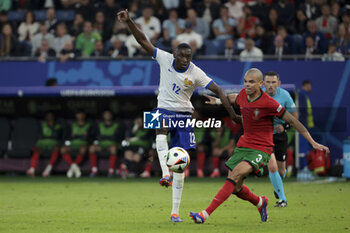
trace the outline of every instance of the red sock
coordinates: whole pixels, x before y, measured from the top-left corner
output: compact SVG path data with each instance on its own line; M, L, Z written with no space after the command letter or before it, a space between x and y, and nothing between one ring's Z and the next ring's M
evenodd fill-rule
M97 155L95 154L90 154L89 157L91 165L91 167L97 167Z
M294 160L293 151L291 149L287 149L287 155L286 162L288 166L294 166Z
M243 200L246 200L250 202L254 205L257 206L260 200L260 197L251 192L247 186L243 184L242 187L242 188L239 192L235 194L236 196Z
M32 156L31 163L31 168L35 168L39 160L40 154L38 152L34 151Z
M203 152L199 152L201 153L197 153L197 168L200 170L202 170L204 165L205 159L205 153Z
M151 162L147 162L145 166L145 171L151 172L152 167L152 163Z
M219 168L219 166L220 158L216 156L214 156L213 158L212 156L212 161L214 169Z
M117 160L117 156L115 155L110 155L109 160L109 167L110 169L114 169L115 168L115 164Z
M84 157L83 155L79 154L78 154L76 158L75 163L78 165L83 161Z
M206 210L206 211L209 215L226 200L232 193L234 189L235 185L233 181L229 179L227 179L224 185L216 195L214 199L213 199L211 203Z
M59 156L59 155L58 151L53 151L51 155L50 162L49 163L52 167L54 164L57 160Z
M65 153L67 154L63 154L62 156L65 161L70 165L74 164L73 163L72 159L69 153Z

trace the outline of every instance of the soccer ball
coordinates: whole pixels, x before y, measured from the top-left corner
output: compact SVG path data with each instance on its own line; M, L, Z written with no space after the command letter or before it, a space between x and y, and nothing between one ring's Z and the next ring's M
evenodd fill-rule
M171 170L178 173L182 173L187 168L190 163L190 159L189 155L186 150L180 147L172 147L168 152L167 158L167 162L166 163L170 170Z

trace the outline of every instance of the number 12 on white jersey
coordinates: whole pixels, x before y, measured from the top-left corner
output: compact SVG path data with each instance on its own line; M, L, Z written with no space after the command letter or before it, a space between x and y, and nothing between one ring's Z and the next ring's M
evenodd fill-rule
M173 87L172 90L177 94L179 94L179 91L181 91L180 87L175 84L177 83L173 83Z

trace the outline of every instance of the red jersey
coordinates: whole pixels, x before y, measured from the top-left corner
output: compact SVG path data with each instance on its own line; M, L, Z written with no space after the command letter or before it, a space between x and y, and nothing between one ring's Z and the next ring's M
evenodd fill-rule
M243 123L244 134L240 138L237 144L237 147L241 147L254 149L262 151L269 154L273 152L274 143L273 142L273 122L275 116L281 118L285 112L285 108L263 91L261 89L261 95L257 99L249 103L245 89L242 89L236 98L235 107L240 109L241 114Z

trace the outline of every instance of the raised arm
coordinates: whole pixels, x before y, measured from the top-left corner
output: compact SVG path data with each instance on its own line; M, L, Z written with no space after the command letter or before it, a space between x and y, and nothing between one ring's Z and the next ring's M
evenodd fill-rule
M237 115L233 109L233 108L229 101L227 96L226 95L223 91L222 88L216 85L215 82L212 82L208 89L215 93L220 99L222 104L225 108L229 114L230 118L236 122L236 123L241 124L242 122L241 116Z
M329 149L329 148L314 141L312 137L308 131L301 122L294 117L288 112L287 110L282 118L282 119L288 123L293 127L311 144L313 148L318 150L322 150L328 153L330 152Z
M118 12L117 16L119 21L121 22L125 22L127 25L129 29L137 41L141 46L141 47L147 51L147 53L153 56L155 48L147 38L143 32L138 28L134 21L130 18L128 14L128 9Z

